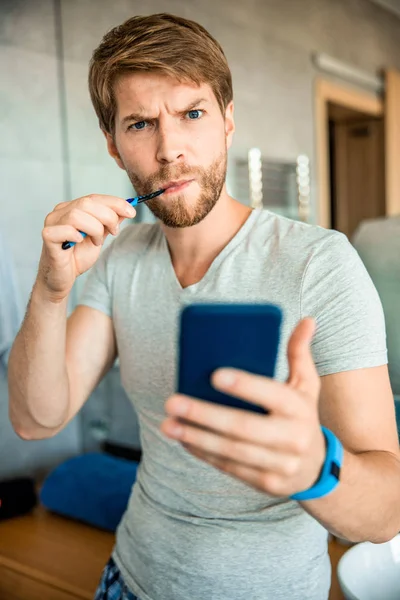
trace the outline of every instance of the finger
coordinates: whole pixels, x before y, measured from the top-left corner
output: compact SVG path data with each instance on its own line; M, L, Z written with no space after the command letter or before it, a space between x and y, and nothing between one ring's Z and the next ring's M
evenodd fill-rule
M53 211L58 211L64 208L69 205L70 205L70 202L61 202L54 207Z
M181 406L182 396L176 395L169 398L166 403L165 408L167 415L179 420L183 428L192 425L213 431L234 439L254 442L252 443L291 451L296 447L297 433L298 426L295 421L285 417L269 415L264 416L254 414L249 411L218 406L208 402L185 397L188 407L186 412L182 415Z
M71 225L79 231L85 232L92 240L96 246L101 246L104 238L104 225L95 217L75 207L74 208L61 216L58 225Z
M107 206L100 204L96 205L96 206L88 204L85 208L81 208L87 213L99 220L103 225L111 234L116 235L118 234L120 220L123 220L114 210Z
M91 195L80 198L76 201L77 207L99 218L103 214L105 219L109 219L111 214L115 214L116 218L112 217L112 224L115 225L118 221L118 217L127 218L133 218L136 214L135 209L123 199L110 196L100 195Z
M212 374L212 383L216 389L241 399L261 406L267 410L272 412L290 417L296 415L301 407L301 401L287 385L278 381L243 371L232 369L219 369Z
M233 461L237 463L257 469L274 471L287 476L294 474L297 470L299 465L299 457L293 453L287 452L279 452L275 447L274 449L253 443L249 443L219 435L207 430L201 430L197 428L183 425L174 419L169 418L163 422L161 429L165 434L175 439L178 430L180 429L180 434L179 439L184 446L188 445L204 453L214 455L222 460Z
M91 207L101 206L105 206L111 209L121 217L126 218L133 218L136 214L135 209L124 199L112 196L104 195L91 194L75 200L81 209L89 211Z
M76 207L98 218L102 221L107 228L115 229L118 224L122 222L125 218L133 218L136 214L135 209L125 200L111 196L97 195L90 195L72 201L59 203L52 212L48 214L45 220L45 226L55 225L60 222L62 215L66 214Z
M272 496L285 496L290 495L291 491L287 492L284 479L279 475L272 472L259 470L233 461L225 460L211 454L207 454L200 451L195 448L189 446L185 448L190 454L229 475L247 484Z
M314 319L308 318L302 320L297 326L289 340L287 352L290 373L288 382L290 386L295 388L308 394L314 396L319 388L319 379L314 362L311 350L311 344L313 336L315 332L315 323Z
M79 243L83 241L83 237L76 228L70 225L54 225L56 226L45 227L42 232L42 238L48 249L53 253L56 245L58 253L60 250L60 246L63 242L67 240L72 242Z

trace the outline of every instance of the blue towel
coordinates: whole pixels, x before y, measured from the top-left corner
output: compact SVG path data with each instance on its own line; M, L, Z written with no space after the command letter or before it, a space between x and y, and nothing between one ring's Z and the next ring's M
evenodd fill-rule
M110 531L115 531L127 506L132 487L136 479L138 463L100 453L88 453L83 455L69 459L58 466L48 475L43 484L40 494L40 500L45 507L54 512L89 524Z

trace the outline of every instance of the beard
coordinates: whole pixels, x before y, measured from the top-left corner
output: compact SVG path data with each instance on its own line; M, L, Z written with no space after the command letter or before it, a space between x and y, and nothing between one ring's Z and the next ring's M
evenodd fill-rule
M181 165L179 167L163 166L157 174L149 177L144 182L126 166L125 168L129 178L137 193L141 195L145 195L162 188L164 182L178 180L187 176L188 179L194 178L200 187L200 194L191 206L185 199L184 193L176 195L170 199L164 200L158 197L146 202L153 215L162 222L165 226L173 228L182 228L194 226L203 220L211 211L219 199L226 179L227 163L227 152L223 151L208 168L192 167Z

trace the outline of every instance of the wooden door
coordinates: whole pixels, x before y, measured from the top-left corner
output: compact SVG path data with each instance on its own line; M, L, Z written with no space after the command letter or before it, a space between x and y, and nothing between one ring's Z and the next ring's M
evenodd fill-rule
M382 119L369 118L350 122L335 123L333 128L334 142L334 183L333 214L334 218L333 227L345 234L350 238L362 220L385 216L385 160L384 137L384 124Z

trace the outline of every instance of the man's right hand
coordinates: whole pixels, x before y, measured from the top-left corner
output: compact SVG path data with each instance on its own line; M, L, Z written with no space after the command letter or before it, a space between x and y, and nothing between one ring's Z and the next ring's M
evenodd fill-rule
M117 235L120 223L126 218L133 218L136 212L125 199L110 196L93 194L68 202L59 203L46 218L42 235L44 241L38 272L37 283L53 302L60 302L68 296L76 278L93 266L100 254L101 248L108 234ZM77 244L70 249L62 250L62 243L68 240ZM84 239L79 231L84 231L87 235Z

